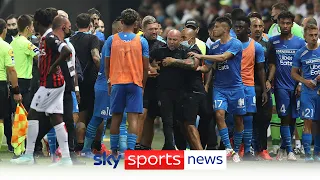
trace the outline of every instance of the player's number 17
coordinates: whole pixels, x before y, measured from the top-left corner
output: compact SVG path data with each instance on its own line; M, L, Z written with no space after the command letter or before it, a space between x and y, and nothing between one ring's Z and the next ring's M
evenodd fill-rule
M214 105L216 108L220 108L222 104L223 100L214 100Z

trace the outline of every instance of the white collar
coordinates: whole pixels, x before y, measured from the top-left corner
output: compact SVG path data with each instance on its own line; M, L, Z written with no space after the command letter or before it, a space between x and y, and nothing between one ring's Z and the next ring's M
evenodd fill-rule
M48 34L53 31L52 28L50 28L43 34L42 38L46 36Z

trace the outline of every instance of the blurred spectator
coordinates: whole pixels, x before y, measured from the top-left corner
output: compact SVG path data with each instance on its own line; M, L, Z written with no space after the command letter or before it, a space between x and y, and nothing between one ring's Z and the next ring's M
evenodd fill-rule
M293 14L300 14L304 17L308 16L307 15L307 11L306 0L295 0L294 3L295 10L294 10Z
M308 3L306 7L307 9L307 16L314 16L315 12L314 14L314 5L312 3Z
M264 26L265 28L264 33L268 33L269 30L273 23L271 16L272 15L268 12L266 13L264 13L262 17L263 23L264 21Z
M163 31L161 23L158 23L159 26L158 31L158 35L161 36L163 32Z
M272 23L270 14L272 5L280 2L285 4L288 8L288 10L296 14L300 14L304 17L298 16L296 18L296 22L301 23L301 18L308 16L315 16L315 18L319 23L320 17L320 6L317 0L173 0L142 0L139 10L141 18L145 17L147 15L153 15L162 26L163 30L162 37L166 38L166 34L168 30L173 28L181 30L188 19L195 19L199 24L200 30L198 34L198 38L204 40L208 39L208 26L216 16L223 16L227 13L231 13L231 11L238 8L243 10L246 15L252 12L260 13L265 24L265 31L267 33Z
M299 25L301 26L301 23L303 19L303 16L300 14L296 14L295 17L294 22Z

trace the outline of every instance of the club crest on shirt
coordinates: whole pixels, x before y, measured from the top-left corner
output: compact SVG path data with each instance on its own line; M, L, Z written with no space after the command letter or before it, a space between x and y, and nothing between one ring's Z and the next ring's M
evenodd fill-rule
M12 62L12 64L15 64L14 58L14 54L12 49L10 49L8 53L8 54L11 58Z
M32 43L29 43L28 45L28 49L31 50L33 50L35 48Z

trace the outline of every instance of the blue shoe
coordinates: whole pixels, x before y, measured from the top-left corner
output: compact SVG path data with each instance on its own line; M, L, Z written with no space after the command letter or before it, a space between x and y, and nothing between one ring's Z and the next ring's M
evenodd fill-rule
M313 163L314 161L313 157L310 155L306 155L305 160L305 162L309 163Z
M314 157L313 157L315 162L320 162L320 155L314 155Z
M12 159L9 161L13 164L22 165L31 165L35 163L33 155L27 155L25 154L20 157L16 159Z

